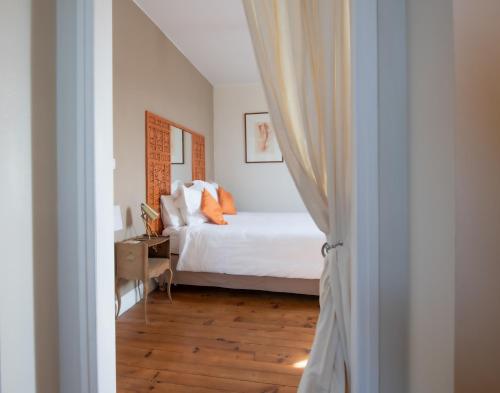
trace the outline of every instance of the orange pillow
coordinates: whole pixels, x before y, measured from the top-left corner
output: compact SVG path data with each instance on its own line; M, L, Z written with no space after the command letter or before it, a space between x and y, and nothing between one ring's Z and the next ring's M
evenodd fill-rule
M209 192L205 188L202 194L201 205L201 211L212 223L220 225L225 225L228 223L224 220L222 208Z
M228 192L221 187L219 186L217 193L218 192L219 203L221 207L224 214L234 215L237 213L234 201L232 194Z

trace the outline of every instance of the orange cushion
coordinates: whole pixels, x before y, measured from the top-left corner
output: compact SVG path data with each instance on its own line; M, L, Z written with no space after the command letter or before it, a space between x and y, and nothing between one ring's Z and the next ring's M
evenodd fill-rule
M201 211L212 223L220 225L225 225L228 223L224 220L222 208L210 193L210 192L205 189L202 194L201 203Z
M220 205L224 214L234 215L237 213L234 201L232 194L228 192L221 187L219 186L218 190L218 194L219 202Z

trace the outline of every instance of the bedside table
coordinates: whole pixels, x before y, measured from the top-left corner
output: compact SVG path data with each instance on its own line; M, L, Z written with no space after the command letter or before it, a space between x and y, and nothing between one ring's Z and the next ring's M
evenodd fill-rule
M133 280L138 280L142 281L144 290L144 313L146 323L150 323L147 312L147 305L149 289L149 280L152 278L158 278L168 272L167 292L170 300L172 303L171 290L171 285L173 278L173 273L171 264L169 236L162 236L149 238L142 236L115 243L115 290L118 302L118 308L116 312L116 317L118 317L121 305L121 300L119 286L120 279Z

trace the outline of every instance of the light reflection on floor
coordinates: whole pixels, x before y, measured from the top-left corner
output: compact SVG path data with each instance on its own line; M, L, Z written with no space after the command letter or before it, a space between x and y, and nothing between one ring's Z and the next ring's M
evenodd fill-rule
M293 367L296 368L302 368L302 369L306 367L308 359L304 359L304 360L299 361L293 364Z

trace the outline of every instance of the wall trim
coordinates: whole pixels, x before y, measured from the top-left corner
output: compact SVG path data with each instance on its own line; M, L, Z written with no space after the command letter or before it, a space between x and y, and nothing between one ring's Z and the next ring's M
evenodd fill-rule
M144 288L142 283L140 283L129 291L121 296L121 304L119 316L121 316L142 300L143 296ZM149 293L153 292L157 287L156 281L152 280L149 287L150 289Z
M141 283L125 294L121 296L121 306L119 316L121 316L125 313L135 305L140 302L142 298L143 289L143 284Z

